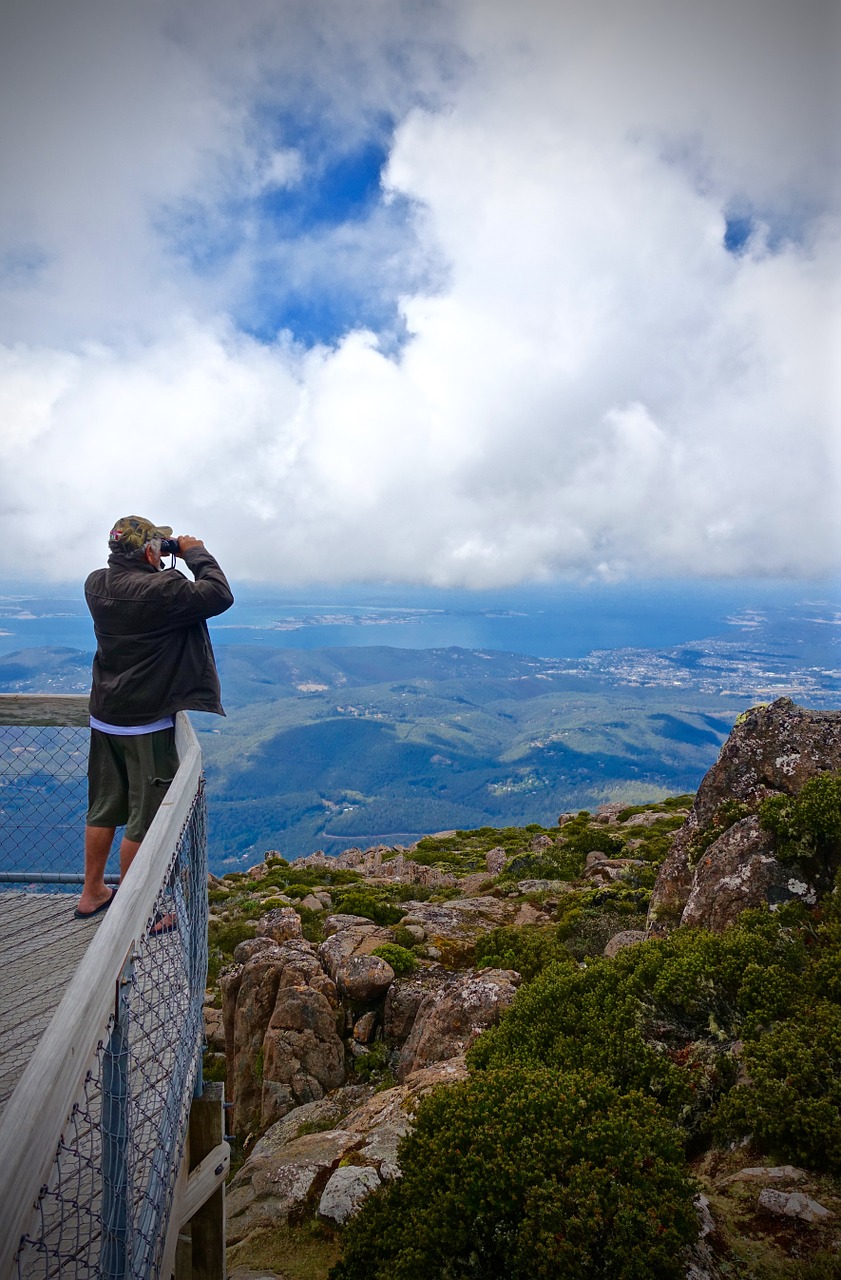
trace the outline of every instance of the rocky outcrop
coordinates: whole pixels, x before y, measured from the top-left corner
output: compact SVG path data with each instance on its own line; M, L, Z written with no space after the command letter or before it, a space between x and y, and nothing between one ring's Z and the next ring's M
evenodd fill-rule
M596 884L605 885L616 882L632 880L634 869L644 865L643 860L632 858L612 858L602 851L593 851L587 854L585 866L583 870L583 878Z
M407 857L402 850L380 845L364 850L352 848L330 859L321 851L293 861L295 868L305 868L353 870L369 879L375 879L384 883L414 884L431 888L450 887L458 884L458 877L433 866L428 866Z
M451 980L429 993L419 1006L409 1034L401 1051L396 1073L399 1081L403 1081L414 1072L436 1063L463 1055L480 1033L498 1022L503 1012L512 1003L521 979L514 971L489 969L470 975L450 975Z
M516 904L489 896L485 897L455 899L441 904L408 902L406 916L400 921L401 925L422 927L433 957L442 959L444 963L459 966L467 966L473 961L476 940L484 933L503 925L513 923L519 909Z
M841 712L806 710L784 697L767 706L754 708L738 721L722 749L718 761L703 779L689 816L676 835L658 876L649 908L648 929L652 935L662 935L681 923L693 923L719 929L732 922L744 907L796 897L810 901L815 887L777 862L768 839L754 816L763 799L775 794L797 795L806 781L823 772L841 770Z
M394 976L388 965L371 954L380 946L393 941L392 930L377 925L365 918L352 916L329 916L325 925L326 940L318 948L319 960L332 980L342 987L343 992L355 1000L376 999L384 993ZM356 991L359 982L364 980L364 973L371 974L372 988L368 995ZM391 976L386 981L385 969ZM364 959L368 965L358 963Z
M384 996L395 977L394 971L386 961L376 956L364 954L351 956L343 960L337 967L336 984L340 994L352 1002L365 1004L377 1001Z
M439 964L405 977L396 979L389 990L384 1006L383 1025L384 1034L389 1044L401 1049L410 1034L420 1007L428 997L436 995L452 981L452 976Z
M344 1047L337 1030L338 998L334 982L324 972L311 945L302 940L269 946L221 976L227 1064L227 1077L234 1102L233 1126L243 1135L256 1128L265 1126L300 1104L308 1102L339 1086L344 1080Z
M464 1061L458 1058L415 1073L401 1085L375 1094L373 1090L341 1089L328 1098L301 1108L272 1127L259 1141L230 1184L227 1195L227 1232L232 1245L258 1230L275 1227L315 1209L333 1223L341 1221L344 1208L357 1207L363 1195L384 1181L399 1176L398 1144L411 1127L413 1111L419 1099L441 1085L451 1084L467 1076ZM356 1169L357 1175L334 1176L341 1169ZM347 1094L354 1105L348 1110L343 1096Z
M774 855L772 838L760 828L758 817L752 815L733 824L704 852L694 871L691 888L681 919L682 924L702 926L718 932L736 920L741 912L747 908L785 901L796 895L799 888L803 897L814 899L810 886L793 876L791 868L783 866Z

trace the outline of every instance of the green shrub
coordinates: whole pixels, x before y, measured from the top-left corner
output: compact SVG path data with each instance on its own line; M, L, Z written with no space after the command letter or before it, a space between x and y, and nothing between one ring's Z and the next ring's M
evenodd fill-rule
M673 1130L653 1103L636 1095L623 1096L593 1075L510 1069L474 1077L433 1094L419 1105L415 1129L400 1145L401 1178L372 1193L345 1231L343 1260L330 1272L331 1280L426 1280L430 1277L474 1277L484 1280L544 1280L561 1276L574 1280L610 1276L612 1280L662 1280L683 1276L682 1249L697 1233L691 1186Z
M398 944L384 943L373 950L372 954L382 959L391 966L396 976L405 976L415 972L418 966L417 960L411 951Z
M383 1087L389 1087L395 1085L396 1081L391 1070L391 1054L385 1041L379 1040L370 1046L368 1052L353 1059L354 1071L357 1078L364 1083L375 1083Z
M527 852L514 857L506 866L500 876L500 882L512 882L524 879L552 879L556 880L577 878L584 861L574 854L572 860L563 861L551 854Z
M475 968L489 968L512 969L520 973L525 981L531 981L551 963L572 965L572 960L560 937L558 927L509 926L491 930L479 938L475 946Z
M743 1063L751 1083L738 1085L719 1104L715 1125L724 1136L751 1134L755 1141L774 1155L817 1170L825 1170L837 1176L841 1171L841 1006L823 1000L778 1026L743 1048Z
M303 938L316 945L323 941L324 935L324 912L299 906L295 908L301 920Z
M417 945L417 940L409 930L405 926L397 925L392 928L392 935L396 944L401 947L410 951Z
M612 834L604 824L597 824L567 837L568 826L562 833L565 842L561 848L563 853L567 855L572 852L586 856L589 852L598 851L602 852L611 857L621 857L624 852L624 842L621 837Z
M405 913L402 909L391 904L383 892L371 886L361 884L335 890L332 895L336 912L361 916L381 925L386 926L398 923Z
M214 983L223 965L231 962L234 949L240 942L254 937L256 932L254 924L247 920L240 919L231 922L211 921L208 926L208 984Z
M784 862L805 862L813 864L816 871L836 871L841 857L841 773L826 772L810 779L804 784L798 796L777 795L767 798L760 806L759 813L761 826L774 835L777 855Z
M802 938L768 913L746 913L743 924L719 936L688 928L619 953L613 960L594 959L583 969L551 966L522 988L498 1026L484 1033L469 1051L468 1060L475 1069L494 1070L513 1065L597 1072L621 1090L639 1089L657 1099L691 1135L698 1132L719 1095L733 1083L734 1062L728 1046L740 1036L756 1033L789 1012L803 988L807 954Z

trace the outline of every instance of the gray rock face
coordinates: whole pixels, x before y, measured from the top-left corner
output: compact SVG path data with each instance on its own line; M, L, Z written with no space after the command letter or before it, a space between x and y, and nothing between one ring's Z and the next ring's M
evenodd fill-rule
M257 922L257 934L268 937L278 943L302 938L302 930L300 918L293 907L280 907L270 911Z
M336 984L340 993L352 1001L365 1004L377 1001L384 996L395 977L393 969L385 960L373 955L354 955L342 960L337 966L336 977Z
M623 949L646 939L646 931L634 930L623 930L612 936L604 947L603 953L605 957L611 958Z
M369 956L378 947L393 940L390 930L376 925L366 919L363 923L354 923L335 930L319 947L318 954L320 961L327 973L334 981L338 981L339 972L351 958L359 956ZM343 918L342 917L334 916L328 918L332 923Z
M428 996L418 1010L411 1031L401 1052L396 1074L399 1081L403 1081L412 1073L435 1063L462 1055L480 1033L498 1022L502 1013L512 1002L521 979L519 974L509 971L489 969L454 980Z
M715 841L701 858L694 872L691 890L682 915L682 923L720 931L735 921L743 910L770 902L783 902L793 897L788 883L799 883L788 869L774 857L772 837L761 830L757 816L750 816L734 824ZM804 892L808 894L808 887L803 883Z
M759 1193L758 1202L759 1208L770 1214L794 1219L810 1224L822 1222L833 1216L830 1210L801 1192L790 1192L773 1188L765 1188Z
M663 935L682 922L691 899L691 922L706 925L705 909L713 903L715 876L720 876L728 906L714 913L718 928L736 917L740 884L747 889L743 907L794 896L807 897L813 886L801 884L788 868L779 869L763 859L774 858L769 843L755 820L749 825L734 821L709 848L696 853L705 833L721 821L722 806L736 801L755 811L763 799L774 794L797 795L805 782L823 772L841 770L841 711L809 711L782 697L769 706L754 708L734 727L716 763L702 781L689 816L678 832L658 875L649 910L648 929L652 935Z
M494 875L498 875L504 868L507 862L507 856L505 851L501 846L488 851L486 855L486 868L489 874Z
M341 1084L344 1077L344 1049L336 1027L337 992L333 983L323 971L311 945L302 940L272 945L221 978L228 1078L234 1102L233 1125L243 1135L259 1125L270 1123L296 1106L322 1096L324 1092Z
M423 928L428 942L447 963L465 966L471 963L475 950L475 942L484 933L505 924L512 923L519 907L507 901L486 896L482 897L454 899L442 904L411 902L401 924L417 925Z
M419 1098L443 1084L454 1083L467 1075L464 1059L456 1059L417 1073L400 1086L378 1093L353 1086L339 1090L331 1097L305 1106L274 1124L257 1144L230 1184L227 1194L227 1223L229 1243L235 1244L256 1230L278 1226L320 1206L325 1190L344 1159L352 1156L353 1164L344 1168L369 1171L359 1180L351 1180L351 1186L368 1191L381 1182L399 1176L397 1151L400 1140L411 1128L413 1110ZM335 1128L321 1132L300 1134L301 1127L329 1120L335 1115ZM348 1111L345 1094L356 1103L361 1092L369 1096ZM354 1194L353 1208L360 1202Z
M431 994L437 993L452 980L452 976L440 966L435 966L406 977L397 978L389 989L384 1006L384 1032L388 1042L401 1048L408 1038L420 1007Z
M380 1178L375 1169L369 1166L345 1166L334 1170L325 1187L319 1202L318 1211L320 1215L336 1225L342 1225L371 1191L380 1185Z

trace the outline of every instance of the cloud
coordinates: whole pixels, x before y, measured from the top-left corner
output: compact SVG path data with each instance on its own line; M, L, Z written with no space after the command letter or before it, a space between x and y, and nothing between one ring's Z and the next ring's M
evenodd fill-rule
M838 568L839 397L837 384L839 207L832 183L835 33L829 4L601 4L591 9L471 0L423 9L368 0L345 19L331 4L208 3L197 6L20 6L5 87L5 172L14 174L0 210L0 406L0 546L28 546L26 569L65 578L98 561L115 516L134 510L203 537L234 575L293 582L380 579L489 586L554 575L818 575ZM325 177L362 153L385 156L381 182L343 193ZM48 513L62 512L60 545Z

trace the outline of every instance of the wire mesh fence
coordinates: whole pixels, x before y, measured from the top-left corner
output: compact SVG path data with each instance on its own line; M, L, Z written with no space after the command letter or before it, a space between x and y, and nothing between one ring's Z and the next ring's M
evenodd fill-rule
M0 889L11 884L33 888L81 882L83 832L87 802L87 769L89 730L80 727L17 725L0 725ZM119 840L115 841L106 872L107 878L114 883L119 875Z
M206 811L203 784L200 780L141 938L134 944L117 982L113 1014L97 1044L82 1087L57 1146L51 1174L40 1191L34 1224L20 1243L16 1274L20 1280L46 1280L49 1276L85 1280L152 1280L159 1275L172 1197L183 1149L203 1038L202 1010L207 964L207 902Z

